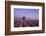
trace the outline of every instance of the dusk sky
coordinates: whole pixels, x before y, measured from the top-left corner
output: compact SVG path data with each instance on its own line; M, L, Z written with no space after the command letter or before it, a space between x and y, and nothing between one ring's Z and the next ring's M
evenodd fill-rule
M39 18L39 9L28 9L24 8L26 9L22 8L14 8L14 17L17 19L21 18L21 20L24 15L26 19L27 20L38 20Z

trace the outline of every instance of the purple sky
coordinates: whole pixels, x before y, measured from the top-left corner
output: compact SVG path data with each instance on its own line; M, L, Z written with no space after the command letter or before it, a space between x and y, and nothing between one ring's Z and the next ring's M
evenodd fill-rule
M39 9L30 9L18 8L14 8L14 17L17 19L21 18L21 20L24 15L26 19L27 20L38 20L39 18Z

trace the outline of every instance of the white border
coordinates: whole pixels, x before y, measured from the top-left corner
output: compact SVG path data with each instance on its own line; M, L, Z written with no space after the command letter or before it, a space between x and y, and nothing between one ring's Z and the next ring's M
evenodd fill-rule
M42 7L40 6L28 6L16 5L11 5L11 31L24 31L28 30L26 31L31 30L42 30ZM14 8L22 8L33 9L39 9L39 27L17 27L19 28L15 27L14 29Z

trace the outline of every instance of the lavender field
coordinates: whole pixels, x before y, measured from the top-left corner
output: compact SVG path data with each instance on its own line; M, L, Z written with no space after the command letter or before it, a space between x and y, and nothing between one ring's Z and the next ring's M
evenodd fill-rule
M20 21L15 21L14 23L14 27L35 27L39 26L39 21L37 20L18 20Z

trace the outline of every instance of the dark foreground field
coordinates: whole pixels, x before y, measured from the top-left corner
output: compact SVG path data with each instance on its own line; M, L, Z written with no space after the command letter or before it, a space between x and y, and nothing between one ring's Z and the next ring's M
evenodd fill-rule
M39 20L17 20L19 21L14 21L14 27L34 27L39 26Z

